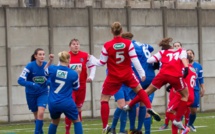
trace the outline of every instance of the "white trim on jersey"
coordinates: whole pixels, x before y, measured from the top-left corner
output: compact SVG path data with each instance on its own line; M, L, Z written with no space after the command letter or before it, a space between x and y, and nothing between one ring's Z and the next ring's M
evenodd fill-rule
M164 50L162 50L158 52L151 57L147 59L147 63L154 63L160 61L161 57L162 57L161 54L162 52L163 54Z
M187 60L187 54L186 50L182 50L181 54L179 56L180 59L186 58Z

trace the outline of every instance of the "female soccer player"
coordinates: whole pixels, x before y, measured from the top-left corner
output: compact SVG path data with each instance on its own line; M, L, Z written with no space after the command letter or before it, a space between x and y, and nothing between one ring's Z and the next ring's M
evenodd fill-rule
M43 118L45 110L47 103L48 95L47 80L46 76L44 72L44 68L47 63L44 61L45 57L45 53L43 49L39 48L37 48L34 52L34 53L31 57L31 62L27 64L23 71L18 79L18 83L23 86L25 86L26 98L28 106L29 109L33 112L35 120L35 129L34 134L43 134L42 125L43 127ZM50 62L52 61L51 57L54 55L50 55Z
M146 90L147 94L150 94L159 89L164 85L168 83L174 87L176 91L178 91L181 95L182 96L180 102L179 107L177 111L175 119L173 122L174 125L181 129L185 129L181 121L181 117L183 116L185 112L184 109L187 109L188 91L188 90L185 83L183 79L184 77L185 79L188 74L188 69L189 71L188 65L187 54L185 50L181 49L172 49L172 46L169 44L172 40L172 38L164 38L159 44L162 50L158 52L151 57L147 60L148 63L152 63L160 61L162 65L162 66L159 72L153 80L152 82ZM138 96L133 99L129 105L130 106L126 106L123 108L128 109L135 104L140 100L139 96ZM182 74L182 69L184 66L184 74Z
M58 53L60 64L61 65L57 66L52 65L45 69L45 71L50 81L50 91L48 101L49 108L50 114L52 121L50 124L48 134L56 134L58 123L59 125L61 113L64 113L68 119L72 120L74 124L74 130L75 134L83 134L82 124L79 119L78 116L78 110L74 101L71 96L73 90L78 90L79 86L79 77L77 72L68 68L70 61L70 54L65 51ZM81 68L77 68L79 73Z
M86 83L88 82L92 82L93 78L94 79L96 68L97 67L91 64L90 63L88 59L88 53L80 50L80 44L79 40L74 38L74 39L71 40L69 44L70 49L69 53L71 57L69 66L70 66L71 69L76 69L76 67L80 67L81 68L80 79L79 77L80 82L80 86L78 90L73 92L72 95L73 98L78 108L79 116L80 120L82 120L82 118L81 114L82 110L81 109L85 100L86 92ZM66 124L65 128L66 130L66 134L70 134L70 132L71 120L69 120L66 116L65 120L65 124ZM88 78L87 72L87 68L88 68L90 73L89 77Z
M130 87L136 92L138 96L140 96L141 100L146 106L148 108L148 112L154 116L156 120L160 121L160 116L155 112L152 109L150 101L146 93L142 88L131 67L131 62L132 62L138 73L142 81L146 80L145 79L145 73L141 66L134 49L133 45L130 40L124 39L121 36L122 31L122 27L120 23L118 22L114 22L111 27L111 31L114 37L113 39L105 43L102 49L101 55L99 60L94 57L95 56L90 56L90 59L93 64L97 66L103 66L107 63L108 74L104 82L101 97L101 116L103 124L103 133L106 133L108 126L107 128L109 113L109 106L108 102L109 102L111 96L115 94L120 88L123 84Z

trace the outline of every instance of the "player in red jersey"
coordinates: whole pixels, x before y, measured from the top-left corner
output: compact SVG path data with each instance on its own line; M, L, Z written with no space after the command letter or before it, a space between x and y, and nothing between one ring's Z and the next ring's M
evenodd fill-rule
M175 89L177 91L181 94L181 98L179 107L177 111L175 119L173 122L177 127L181 129L185 129L181 121L181 118L184 114L184 110L182 110L187 108L188 92L188 90L185 83L183 79L184 77L185 79L188 74L188 65L187 54L185 50L181 49L172 49L172 46L169 44L172 40L172 38L164 38L159 44L160 47L162 47L162 50L158 52L146 61L149 63L161 62L161 68L159 72L153 80L149 87L146 90L147 94L150 94L161 88L164 84L170 83ZM125 109L128 109L135 104L141 100L138 96L133 99L129 105L130 106L125 106L124 110ZM182 68L185 67L184 70L184 75L182 72Z
M80 84L80 88L72 93L72 97L74 100L76 104L78 109L79 115L80 120L82 120L81 111L82 106L84 102L86 94L86 82L92 82L93 78L94 79L96 68L97 67L91 64L90 63L88 59L89 54L86 52L80 50L80 44L78 39L72 39L69 44L70 50L69 52L71 57L69 67L74 70L78 67L81 68L80 79L79 77ZM66 134L69 134L70 132L71 121L66 117L65 119L66 129ZM87 75L87 68L89 69L90 73L89 78Z
M107 133L108 126L109 108L109 104L108 104L110 97L116 93L120 88L123 84L133 89L141 99L141 101L145 104L148 109L148 112L152 114L155 118L156 120L160 120L160 116L155 112L151 109L151 104L149 99L146 93L142 88L131 67L131 62L132 62L138 73L142 81L146 80L145 79L145 73L139 62L135 51L133 45L130 40L126 39L123 39L121 36L122 31L122 27L120 23L118 22L114 22L111 27L111 30L114 37L113 39L105 43L103 47L101 52L100 59L97 59L93 56L90 57L91 62L95 65L99 66L103 66L107 64L108 73L106 78L104 82L101 97L101 116L103 124L103 133Z

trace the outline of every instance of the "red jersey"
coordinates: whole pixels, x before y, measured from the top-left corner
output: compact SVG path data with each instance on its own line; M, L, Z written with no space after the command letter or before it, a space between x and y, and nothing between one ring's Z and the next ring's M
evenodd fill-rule
M131 73L133 72L131 66L131 60L132 56L137 58L136 53L132 53L134 50L134 48L130 40L124 39L123 38L118 36L119 37L115 37L110 41L105 43L104 45L101 53L100 62L103 64L107 63L108 75L109 76L113 76L117 79L120 78L125 78L126 75ZM129 52L133 54L131 54L129 56ZM103 55L103 58L101 58L102 57Z
M185 50L181 49L176 50L170 49L166 50L162 50L155 54L154 57L158 62L160 60L162 65L161 66L160 73L176 77L180 77L184 74L182 74L182 69L184 66L181 59L186 58L187 58L187 54Z
M77 54L73 54L71 51L69 52L71 57L70 59L70 63L69 67L74 70L75 70L77 66L81 67L82 69L80 74L80 78L79 79L81 85L83 83L86 84L87 74L87 69L86 65L87 67L88 57L88 53L81 51L80 50Z

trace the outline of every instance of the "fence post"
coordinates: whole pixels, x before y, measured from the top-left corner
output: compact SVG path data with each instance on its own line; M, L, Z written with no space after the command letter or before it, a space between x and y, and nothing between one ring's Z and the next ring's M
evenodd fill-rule
M198 55L199 59L199 63L203 66L203 59L202 44L202 10L200 6L198 6L196 7L197 15L197 20L198 34L198 53L199 51ZM201 97L200 99L200 109L201 113L203 110L203 106L202 108L203 104Z
M93 55L94 55L94 47L93 36L94 38L93 29L93 7L91 6L87 6L88 12L88 19L89 35L89 53ZM91 97L91 117L95 117L96 106L95 103L93 86L94 84L92 83L94 82L90 83Z
M9 23L8 16L8 7L10 6L6 5L5 5L3 6L4 10L4 17L5 33L5 52L6 56L5 54L6 60L6 67L7 85L6 83L7 89L7 95L8 111L8 122L12 122L13 121L13 117L12 100L12 90L11 73L11 48L10 50L8 42L9 36L9 32L8 34L9 28L9 27L8 23L9 25L8 21Z
M53 44L53 10L52 6L47 6L48 16L48 29L49 41L49 45L48 50L49 48L49 53L54 53Z
M131 7L129 6L125 6L126 12L126 21L127 27L127 31L131 32Z

